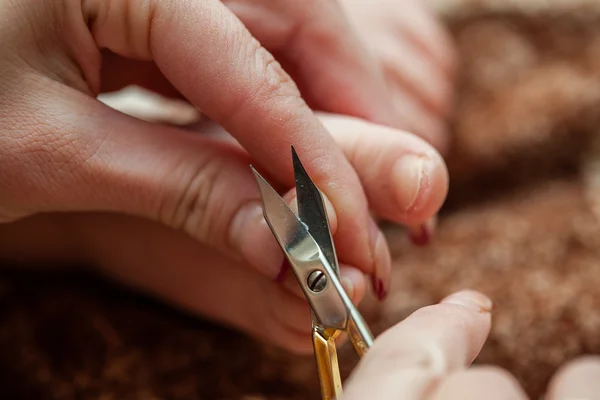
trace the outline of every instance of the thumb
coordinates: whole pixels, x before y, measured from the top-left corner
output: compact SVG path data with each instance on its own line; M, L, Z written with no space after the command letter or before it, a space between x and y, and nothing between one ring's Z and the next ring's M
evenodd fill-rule
M0 210L7 210L12 219L40 212L73 211L102 211L123 213L145 217L186 232L199 241L208 244L249 263L274 280L282 267L283 255L263 218L258 189L249 167L251 160L245 152L237 146L169 127L149 124L119 113L78 92L62 88L70 92L57 98L63 99L60 104L47 102L38 105L26 120L14 120L13 140L0 148Z

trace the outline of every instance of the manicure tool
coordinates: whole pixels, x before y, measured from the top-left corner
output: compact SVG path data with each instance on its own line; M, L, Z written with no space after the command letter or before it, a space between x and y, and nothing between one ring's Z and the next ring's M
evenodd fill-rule
M265 220L283 251L309 303L311 311L313 345L322 396L324 400L340 398L342 394L342 386L335 342L341 333L346 332L357 354L362 357L373 343L373 335L363 318L346 293L341 283L338 262L333 242L323 198L320 191L308 175L292 145L292 155L297 194L298 216L294 213L286 203L265 179L251 166L260 190Z

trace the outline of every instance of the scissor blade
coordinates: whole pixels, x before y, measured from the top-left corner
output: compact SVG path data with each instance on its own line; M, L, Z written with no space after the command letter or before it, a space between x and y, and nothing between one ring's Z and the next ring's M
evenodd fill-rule
M307 228L293 212L281 197L256 170L252 168L258 184L262 200L265 219L281 248L285 254L298 281L312 309L318 320L323 326L342 330L346 328L349 312L348 304L349 300L333 267L331 266ZM316 271L323 273L326 279L326 286L319 291L313 291L309 286L308 279L310 274Z
M292 155L296 186L297 195L298 213L301 221L307 226L310 233L331 265L339 277L339 267L331 233L327 214L322 195L320 191L309 176L292 145Z

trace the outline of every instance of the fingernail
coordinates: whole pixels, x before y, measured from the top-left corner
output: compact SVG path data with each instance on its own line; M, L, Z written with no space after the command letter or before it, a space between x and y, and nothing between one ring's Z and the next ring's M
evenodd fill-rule
M229 241L232 248L240 254L243 259L265 276L271 279L277 279L281 273L284 260L283 253L266 222L263 214L262 203L258 200L249 202L249 203L241 207L230 224L229 233Z
M371 247L374 261L373 274L371 278L373 289L379 301L382 301L387 295L387 288L391 274L391 257L385 236L383 234L375 222L370 217L369 228L371 243Z
M344 288L345 289L348 296L351 300L353 300L354 294L354 285L351 279L347 277L343 277L341 281Z
M384 285L383 281L374 276L372 278L372 283L373 289L378 300L380 301L384 300L387 295L387 292Z
M392 175L394 182L396 201L401 210L405 212L410 212L419 207L418 201L420 196L427 184L428 177L433 166L433 164L428 157L422 155L406 154L397 160L392 169Z
M414 227L409 227L409 237L412 243L417 246L425 246L430 242L436 227L437 218L433 217L425 223L421 225Z
M444 299L441 303L446 304L452 304L461 306L480 312L491 312L494 306L492 301L487 297L479 292L473 291L461 291L453 294Z

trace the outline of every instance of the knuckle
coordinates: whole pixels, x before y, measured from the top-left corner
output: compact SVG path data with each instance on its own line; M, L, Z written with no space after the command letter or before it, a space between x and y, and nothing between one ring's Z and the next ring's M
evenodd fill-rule
M160 220L177 230L181 230L202 241L214 244L223 242L224 233L219 231L219 225L215 224L222 219L221 207L224 203L218 199L215 193L215 186L221 179L221 175L226 171L218 157L209 156L195 166L191 173L186 171L181 179L185 184L177 186L183 188L173 199L159 208Z
M239 120L243 120L250 113L266 114L261 110L268 109L279 109L283 107L304 106L300 92L295 83L272 54L263 47L255 38L251 38L251 44L245 57L250 60L251 74L245 82L250 83L244 85L231 100L227 107L223 109L224 114L219 119L225 124Z
M256 67L258 81L256 95L262 97L268 98L289 96L294 97L300 97L300 94L294 82L289 75L271 53L260 44L256 39L252 38L253 46L252 45L251 56Z
M174 18L177 8L177 3L170 7L159 8L156 1L146 0L124 1L107 0L99 2L90 2L84 11L90 16L93 34L100 47L106 47L117 53L136 58L147 59L152 57L150 38L152 26L158 10L162 11L160 17L164 19Z

